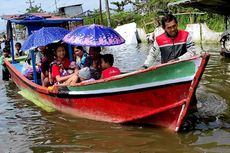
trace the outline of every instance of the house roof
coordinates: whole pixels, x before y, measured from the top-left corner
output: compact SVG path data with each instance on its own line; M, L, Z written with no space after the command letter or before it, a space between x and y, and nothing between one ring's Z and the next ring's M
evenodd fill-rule
M9 15L5 15L1 16L2 19L7 20L23 20L23 17L27 15L29 15L41 17L45 19L46 20L64 20L73 19L71 18L66 18L58 16L53 15L48 13L29 13L27 14L19 14Z
M225 15L230 15L230 4L228 0L178 0L180 1L173 2L168 4L168 7L174 7L178 6L189 7L197 8L201 10L215 13Z
M34 23L61 23L71 21L83 21L83 19L81 18L65 18L61 17L46 13L31 13L27 14L21 14L7 15L3 15L1 18L5 20L9 20L14 23L21 24L25 24L23 25Z

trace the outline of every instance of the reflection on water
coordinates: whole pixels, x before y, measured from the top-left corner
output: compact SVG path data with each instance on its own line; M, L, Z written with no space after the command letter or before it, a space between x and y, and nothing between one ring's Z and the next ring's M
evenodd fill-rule
M106 49L103 53L109 53L113 54L115 59L114 64L114 66L116 66L120 68L122 72L126 72L135 70L140 68L143 64L145 60L147 55L150 48L150 46L145 44L141 44L137 45L123 45L110 47Z
M174 152L180 153L211 152L230 152L230 129L229 131L230 115L228 109L230 97L229 93L230 89L230 59L223 58L219 56L219 46L215 45L204 46L204 50L211 54L211 58L201 81L197 93L198 101L198 107L197 118L195 124L195 129L178 133L173 133L165 129L150 126L130 125L124 125L101 122L93 121L85 119L75 118L58 112L48 113L23 98L19 95L16 87L12 82L6 83L1 81L0 86L0 152L25 153L25 152L44 153L55 153L92 152L98 152L105 153L109 152L120 153L146 153L159 152L163 153ZM108 49L107 52L113 53L116 59L115 63L123 72L132 71L141 67L148 53L149 47L145 44L135 46L121 46Z

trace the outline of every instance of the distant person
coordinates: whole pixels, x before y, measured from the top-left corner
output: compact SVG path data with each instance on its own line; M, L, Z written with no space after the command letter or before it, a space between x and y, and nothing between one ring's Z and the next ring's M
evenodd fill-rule
M189 32L182 30L178 30L178 24L176 17L170 14L164 16L161 21L163 30L166 31L162 34L156 37L154 44L150 51L148 56L144 63L145 68L162 63L173 62L171 61L182 60L187 59L193 56L197 55L197 51L195 47L195 43L193 42L192 37L189 33Z
M15 53L16 57L19 57L25 55L23 51L21 49L22 46L20 42L17 42L15 45Z
M119 69L117 67L113 67L114 59L113 55L111 54L104 54L106 55L102 55L101 58L101 66L103 70L102 73L101 78L103 79L108 78L112 76L119 75L121 73Z
M0 58L0 63L2 66L2 80L7 81L9 81L10 75L10 74L6 66L5 65L4 60L5 58L9 58L10 56L10 50L9 52L8 48L4 48L3 50L3 54Z
M3 47L6 48L8 50L10 50L10 43L6 36L7 35L3 35L3 41L5 46Z

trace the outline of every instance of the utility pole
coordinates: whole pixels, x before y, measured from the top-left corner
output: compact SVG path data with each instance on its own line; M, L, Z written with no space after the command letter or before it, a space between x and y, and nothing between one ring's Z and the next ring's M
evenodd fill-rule
M55 4L56 14L58 11L57 4L57 0L55 0Z
M108 0L105 0L106 10L107 17L107 21L108 27L111 27L111 22L110 15L109 4Z
M103 25L103 21L102 10L102 4L101 0L99 0L99 6L100 20L100 24Z
M31 5L35 2L31 0L27 0L29 1L26 1L26 3L29 3L31 9L33 6Z

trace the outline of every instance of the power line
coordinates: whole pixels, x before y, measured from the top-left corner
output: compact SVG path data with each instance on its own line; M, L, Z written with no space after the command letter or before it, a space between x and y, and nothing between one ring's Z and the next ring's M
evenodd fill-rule
M57 4L57 0L55 0L55 4L56 14L58 11Z

